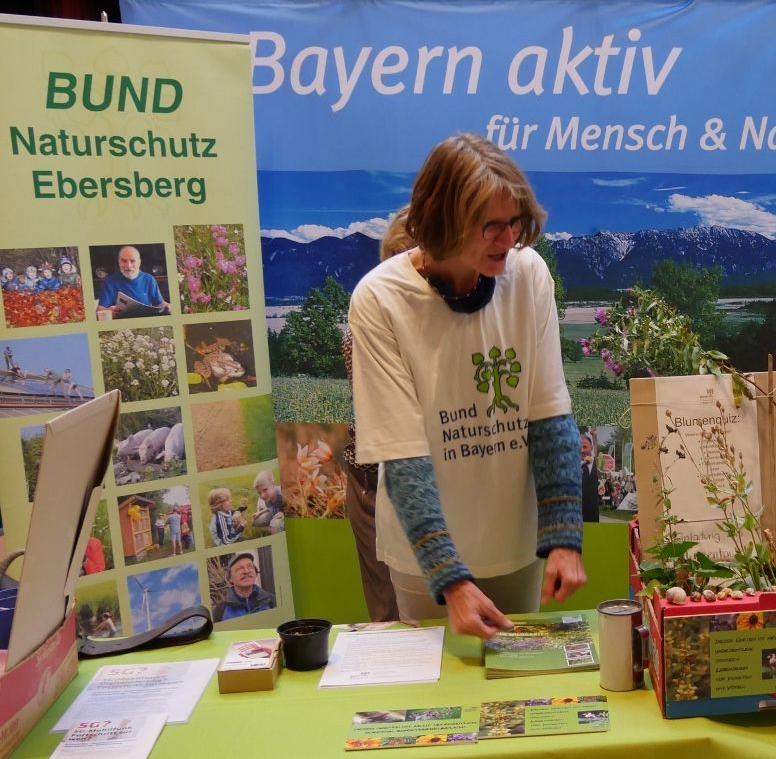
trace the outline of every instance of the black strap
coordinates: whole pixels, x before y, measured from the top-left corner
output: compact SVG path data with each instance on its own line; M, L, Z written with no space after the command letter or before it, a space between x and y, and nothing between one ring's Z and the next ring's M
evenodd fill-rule
M119 638L99 638L83 637L79 639L78 648L79 658L91 658L116 655L139 650L146 650L192 643L208 638L213 628L213 624L210 612L205 606L197 606L182 611L167 620L162 624L146 632ZM169 632L188 620L199 620L199 622L185 627L178 632Z

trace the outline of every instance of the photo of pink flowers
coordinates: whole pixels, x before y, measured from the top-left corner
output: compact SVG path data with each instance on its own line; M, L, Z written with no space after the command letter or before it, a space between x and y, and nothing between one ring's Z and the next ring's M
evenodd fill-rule
M243 229L239 224L187 225L174 227L175 249L182 311L186 314L245 310L249 309L249 297Z

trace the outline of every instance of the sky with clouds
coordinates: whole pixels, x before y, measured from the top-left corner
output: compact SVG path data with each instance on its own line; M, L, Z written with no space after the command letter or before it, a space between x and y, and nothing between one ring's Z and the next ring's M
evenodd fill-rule
M163 569L131 575L127 580L133 628L135 633L147 630L146 610L143 606L143 589L148 589L151 627L155 627L184 609L201 604L197 567L192 562Z
M529 177L538 198L548 212L547 237L554 240L595 233L600 231L629 232L641 230L716 225L756 232L770 239L776 238L776 175L712 175L533 172ZM358 232L374 239L381 239L394 213L408 201L413 177L409 174L370 172L268 172L260 174L260 185L271 190L260 194L262 236L266 238L284 238L300 243L307 243L325 236L342 238Z

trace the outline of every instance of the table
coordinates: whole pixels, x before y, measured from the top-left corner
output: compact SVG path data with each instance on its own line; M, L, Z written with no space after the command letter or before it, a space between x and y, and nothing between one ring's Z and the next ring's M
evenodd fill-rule
M273 692L219 695L215 677L210 681L188 724L166 726L151 755L152 759L267 757L274 759L342 759L350 720L355 711L429 707L477 703L484 701L601 693L597 672L582 672L486 681L480 661L478 640L453 635L447 630L441 680L438 684L362 687L324 690L316 688L321 671L300 673L284 669ZM403 748L398 756L389 748L377 755L394 759L438 759L470 757L566 757L692 759L774 759L776 755L776 712L709 719L663 720L651 689L622 693L608 693L611 731L600 733L487 740L472 746L442 746ZM98 668L107 663L162 662L223 656L229 642L273 635L271 630L214 633L209 640L191 645L81 662L78 675L13 755L14 759L42 759L52 752L62 736L48 732ZM348 752L349 757L375 757L374 752Z

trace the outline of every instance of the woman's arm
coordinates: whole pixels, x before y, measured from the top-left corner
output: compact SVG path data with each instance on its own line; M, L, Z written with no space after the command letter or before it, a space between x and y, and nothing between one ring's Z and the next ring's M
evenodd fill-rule
M512 627L511 621L473 584L471 572L462 561L448 532L442 509L431 456L423 456L386 461L384 465L387 491L401 524L411 543L417 559L425 576L432 594L439 604L446 603L451 626L454 631L461 634L472 634L484 638L492 637L498 630Z
M541 602L546 603L552 598L562 601L587 581L581 559L582 544L581 473L579 432L573 417L568 414L529 422L528 428L529 458L535 482L538 504L537 556L547 559Z

